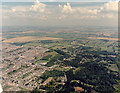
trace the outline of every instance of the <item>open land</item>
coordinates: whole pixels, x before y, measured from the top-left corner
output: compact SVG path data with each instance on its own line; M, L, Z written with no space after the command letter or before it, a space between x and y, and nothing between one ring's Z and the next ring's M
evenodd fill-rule
M78 29L59 29L50 31L44 30L46 31L11 31L7 34L5 34L9 32L3 32L3 36L2 61L2 73L3 71L2 80L2 86L4 91L29 91L50 92L62 92L66 93L73 92L77 91L85 93L91 93L92 91L96 92L105 93L109 93L120 92L119 85L120 80L119 73L120 65L118 56L119 56L118 52L119 48L117 38L116 32L110 31L101 31L97 32L93 31L81 31L77 28Z
M63 38L59 38L45 37L32 37L29 36L25 37L19 37L5 40L2 42L13 43L22 42L26 42L38 40L52 40L61 39Z

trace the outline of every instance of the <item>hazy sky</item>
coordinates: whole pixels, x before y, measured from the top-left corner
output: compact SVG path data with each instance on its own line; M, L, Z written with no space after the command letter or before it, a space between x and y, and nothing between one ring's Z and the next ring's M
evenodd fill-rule
M115 0L69 0L69 2L105 2L108 1L106 2L111 1L117 1ZM34 2L36 0L0 0L3 2ZM68 0L44 0L45 3L46 2L68 2ZM42 2L43 2L43 0L38 0ZM118 1L120 0L116 0Z
M46 26L44 27L49 26L72 26L70 27L79 26L113 26L111 27L117 26L118 22L118 3L117 1L101 2L68 2L70 3L64 2L43 2L38 1L34 2L23 2L19 3L17 2L3 3L2 8L3 6L3 15L3 26ZM52 1L54 0L50 0ZM94 1L96 0L92 0ZM109 0L105 0L107 1Z

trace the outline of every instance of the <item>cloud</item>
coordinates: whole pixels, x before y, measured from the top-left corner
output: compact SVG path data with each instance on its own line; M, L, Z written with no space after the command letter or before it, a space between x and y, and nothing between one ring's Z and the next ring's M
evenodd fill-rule
M97 15L97 13L100 11L96 9L92 9L85 7L80 7L82 8L78 8L74 9L76 10L76 12L83 14L84 14Z
M65 15L60 16L58 19L62 20L60 19L64 19L68 16Z
M71 7L70 3L65 4L67 5L61 6L63 5L58 5L59 8L61 8L61 12L64 13L68 14L69 13L75 13L88 14L96 14L100 11L96 9L89 9L89 7Z
M46 8L46 4L41 3L37 0L33 3L35 4L31 6L16 6L11 8L12 12L31 12L32 11L37 12L41 12L41 13L45 12Z
M57 6L61 9L61 13L62 13L59 18L60 19L64 19L69 17L82 19L85 18L96 18L95 14L96 16L99 11L100 10L95 9L90 9L90 7L71 7L70 3L66 3L68 4L61 6L63 5L59 5ZM72 13L72 17L71 15ZM89 15L91 16L88 16Z
M81 19L88 19L86 18L91 19L96 19L98 17L96 16L91 16L87 15L89 16L82 16Z
M107 14L100 16L103 18L111 18L109 19L114 18L114 15L113 14Z
M9 7L10 6L5 6L4 5L5 9L3 9L3 18L6 18L4 19L9 18L15 18L13 17L18 18L32 18L33 20L33 18L37 19L37 18L42 20L46 20L47 19L49 14L50 14L50 12L47 8L46 10L46 4L41 3L37 0L36 0L33 5L29 5L25 6L22 5ZM35 13L36 11L36 15Z
M46 4L41 3L37 0L36 1L34 5L31 5L33 6L29 9L32 11L41 12L45 12L46 6Z
M104 11L102 10L107 11L118 11L118 1L111 1L107 3L106 2L102 8L101 6L101 11Z
M16 7L12 7L11 10L13 12L25 12L29 10L29 7L27 6L14 6Z
M4 25L11 25L11 22L13 26L16 25L42 25L40 26L47 25L66 25L70 26L83 25L96 25L107 25L111 24L114 25L118 22L116 22L117 17L116 14L117 8L113 7L115 5L110 5L114 3L116 6L115 2L110 2L102 4L103 3L94 3L90 5L89 4L89 3L68 3L64 5L63 4L65 3L61 3L59 4L61 5L55 4L42 3L37 0L36 2L32 4L33 5L27 4L26 6L23 4L22 3L18 5L8 5L6 4L3 8L3 15ZM88 6L86 5L88 4ZM58 5L58 7L56 6Z
M80 7L81 3L76 5L75 4L77 3L73 3L73 6L72 3L68 3L64 5L58 5L58 7L55 5L50 4L42 3L37 0L34 4L30 5L19 5L7 6L9 5L4 6L5 8L3 10L3 19L6 20L6 24L8 20L12 20L9 22L11 23L11 21L16 21L15 20L18 22L22 20L27 20L26 23L30 21L28 20L32 20L35 22L33 23L38 22L38 23L47 22L44 24L54 23L56 24L60 22L65 22L69 24L77 21L79 23L78 21L85 22L90 21L87 23L91 22L91 24L95 21L97 23L99 23L99 21L110 20L116 20L117 16L115 11L117 11L117 7L115 6L117 2L111 2L105 3L102 5L96 5L96 4L92 6L88 4L88 6L86 6L87 4L84 6L85 3L81 6Z
M13 8L12 11L13 12L15 12L17 10Z
M49 0L47 1L53 2L56 0Z
M68 4L61 6L63 5L58 5L58 6L61 10L62 15L58 18L62 19L67 18L68 15L69 17L71 13L73 17L74 15L74 17L79 15L79 17L76 17L81 19L84 18L92 18L93 20L93 18L97 19L98 18L102 18L100 17L105 18L105 17L108 18L112 18L116 17L115 11L116 13L118 10L118 2L116 1L109 1L111 2L104 3L103 6L99 6L99 8L97 5L95 9L95 6L85 7L71 7L70 3L66 3Z
M73 13L74 12L74 8L73 10L70 4L70 3L65 4L67 5L61 6L63 5L58 5L59 8L62 8L62 13Z

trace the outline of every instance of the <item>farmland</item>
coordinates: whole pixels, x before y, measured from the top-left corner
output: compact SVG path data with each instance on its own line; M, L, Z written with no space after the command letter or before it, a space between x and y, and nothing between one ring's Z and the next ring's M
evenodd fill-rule
M3 41L3 65L2 69L4 73L3 76L3 87L6 92L6 90L13 91L14 88L17 91L21 91L28 90L34 92L44 92L42 91L51 92L62 92L67 93L74 92L80 89L84 93L89 93L95 91L101 93L109 93L120 92L119 85L120 78L119 75L120 64L118 60L119 55L118 54L119 49L117 36L115 30L114 33L110 30L108 34L108 29L105 31L83 31L79 28L75 29L76 28L68 29L70 28L63 29L58 28L54 29L49 30L51 31L45 29L32 31L31 30L23 31L11 31L7 35L8 31L3 32Z
M9 39L2 41L6 43L6 42L9 43L15 43L19 42L20 43L32 41L39 40L53 40L60 39L62 38L58 38L46 37L32 37L28 36L30 37L20 37Z

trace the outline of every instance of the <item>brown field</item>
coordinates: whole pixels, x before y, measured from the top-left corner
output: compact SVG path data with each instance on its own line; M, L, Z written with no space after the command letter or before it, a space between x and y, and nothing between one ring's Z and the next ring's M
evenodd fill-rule
M111 34L115 34L113 33L109 33L105 32L107 33L103 32L105 33L101 32L99 32L95 34L100 35L102 34L106 36L110 36Z
M34 31L26 31L24 32L20 32L23 33L34 33Z
M47 37L37 37L31 36L28 36L24 37L20 37L8 39L7 39L2 42L9 43L14 43L21 42L19 43L32 41L39 40L61 40L63 38L59 38Z
M73 31L73 33L80 33L80 31Z
M11 32L11 33L15 34L18 33L16 34L27 33L34 33L34 31L25 31L23 32Z
M118 41L118 38L111 38L99 37L87 37L90 39L102 39L109 40L113 40Z

